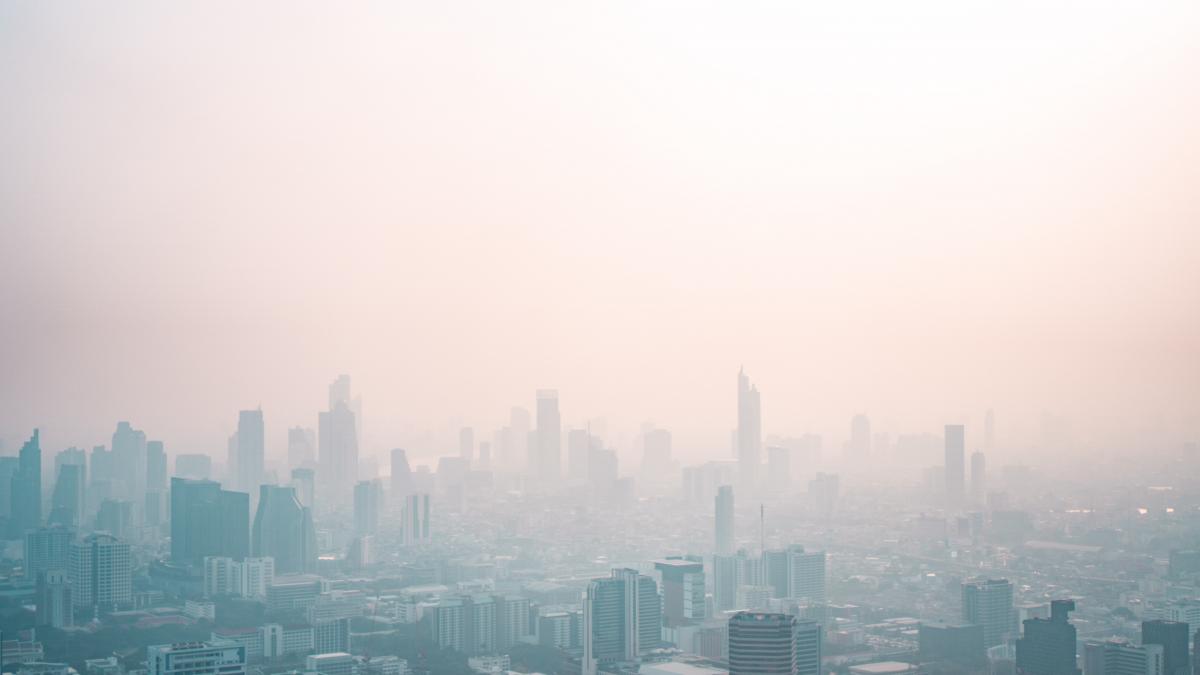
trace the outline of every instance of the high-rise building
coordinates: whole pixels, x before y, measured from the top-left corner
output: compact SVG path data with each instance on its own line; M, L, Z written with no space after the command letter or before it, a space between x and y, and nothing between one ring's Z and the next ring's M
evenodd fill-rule
M122 542L110 535L101 533L92 535L72 544L69 574L72 587L72 600L75 607L94 607L109 611L132 603L132 560L129 544Z
M826 552L806 552L803 546L791 546L787 551L788 591L787 598L806 601L815 605L824 605L826 598Z
M961 505L964 497L965 481L965 429L963 425L946 425L944 439L945 447L944 454L945 486L947 503L951 505Z
M380 513L382 506L382 483L377 479L369 481L360 481L356 484L354 492L354 513L355 531L359 536L375 534L378 530Z
M735 547L734 518L734 500L733 487L729 485L723 485L718 488L714 503L715 507L715 539L714 550L717 555L726 556L733 554Z
M146 489L165 492L167 488L167 477L168 473L167 458L162 441L146 441Z
M542 389L537 391L536 396L537 409L536 450L537 462L531 469L537 477L545 481L557 480L561 474L561 439L562 433L557 390Z
M431 540L430 525L430 496L425 493L416 493L405 496L402 514L402 541L404 545L414 545L427 543Z
M353 675L355 668L354 656L345 652L331 652L310 655L306 656L306 672L316 673L320 675Z
M739 368L738 379L738 411L736 436L739 478L739 483L745 490L756 490L762 460L761 455L762 434L761 421L761 403L759 391L753 386L743 370Z
M1159 645L1163 648L1162 665L1162 675L1191 675L1192 668L1189 650L1189 624L1183 622L1160 620L1142 621L1141 630L1141 640L1143 645Z
M959 669L963 672L983 672L987 665L987 654L985 646L982 627L974 624L921 623L918 631L919 647L918 657L921 664L944 668L948 672Z
M232 643L190 642L161 645L154 645L147 647L147 675L244 675L246 668L246 647Z
M290 468L311 468L315 461L315 432L310 428L296 426L288 429L288 464Z
M475 449L475 441L473 428L469 427L462 427L459 432L459 456L469 465L474 461Z
M986 455L982 452L974 452L971 456L971 499L974 504L981 505L986 502L987 485L986 482Z
M87 503L85 469L81 464L63 464L58 470L51 501L51 509L49 519L49 524L75 528L81 527L85 521Z
M1030 618L1023 622L1024 629L1023 636L1016 640L1015 663L1018 675L1080 675L1076 657L1076 629L1069 621L1069 613L1075 609L1075 603L1071 600L1056 600L1051 603L1051 616L1047 618ZM1184 634L1186 652L1186 630Z
M404 499L412 490L412 472L404 449L396 448L390 452L391 464L390 486L391 490L390 500L392 504L402 504Z
M661 601L654 580L631 569L614 569L610 578L594 580L589 584L584 601L584 642L583 675L594 675L598 673L600 664L618 661L635 661L644 653L659 646L661 639L662 616Z
M521 596L509 595L495 595L494 599L495 603L496 628L495 649L499 651L508 649L533 635L531 619L536 618L531 612L531 605L529 599Z
M864 414L854 415L851 422L850 440L848 446L848 457L854 460L863 460L871 454L871 426L869 418Z
M262 409L244 410L239 412L235 464L232 468L232 476L235 489L251 494L255 494L263 480L265 448L265 429Z
M497 637L497 603L493 596L478 594L443 599L432 611L433 616L430 621L433 640L441 647L449 647L467 655L473 655L493 653L496 649Z
M35 429L29 440L24 443L19 453L19 462L11 478L10 499L10 515L14 538L20 538L26 530L38 528L41 524L42 503L41 490L42 481L41 472L41 451L39 437L39 430Z
M96 516L94 530L110 533L119 539L127 539L134 534L134 504L128 500L108 499L100 503Z
M669 558L654 561L655 568L660 573L662 593L662 612L666 626L677 626L702 621L705 617L705 579L703 562L697 558Z
M310 509L314 509L315 497L315 473L313 469L305 467L293 468L291 474L291 486L295 489L297 498L303 506Z
M762 585L762 565L760 560L749 557L745 550L739 550L736 554L727 556L713 555L713 597L715 611L726 611L743 608L738 607L738 589L743 586L753 586Z
M69 575L65 566L61 569L44 571L37 577L36 592L36 625L45 625L57 628L73 627L73 607Z
M74 532L70 529L58 526L28 530L24 535L25 549L24 572L27 579L36 582L41 574L54 570L64 570L69 567L71 544L74 539Z
M1153 644L1139 646L1117 637L1106 641L1097 646L1093 643L1085 647L1089 666L1098 662L1103 663L1102 675L1166 675L1163 665L1165 651L1161 645Z
M991 647L1003 644L1008 636L1016 630L1012 583L1004 579L990 579L982 581L964 582L961 588L962 621L983 626L985 646Z
M739 612L730 619L728 627L728 658L730 675L819 675L821 655L821 629L818 623L806 621L798 621L796 617L786 614L759 612Z
M227 595L266 600L268 588L274 583L274 559L269 557L249 558L240 561L227 557L205 557L204 562L204 597L215 597Z
M328 388L328 408L331 412L336 408L338 403L342 403L353 413L354 421L355 437L361 441L363 430L363 412L361 396L353 397L351 390L351 380L348 374L341 374Z
M256 557L272 557L276 574L310 573L315 571L317 556L316 537L310 509L301 505L292 487L262 485L251 535L251 552Z
M120 421L112 437L112 474L110 478L112 482L112 497L137 503L141 501L141 494L144 489L146 473L146 437L144 432L132 428L128 421Z
M320 412L319 417L319 439L318 444L320 471L318 477L321 483L322 501L328 495L333 503L345 503L349 498L358 473L358 443L355 414L343 400L337 400L328 412Z
M245 493L222 490L220 484L212 481L172 477L171 482L171 515L170 520L171 542L171 559L178 564L199 566L207 556L224 556L239 559L249 555L249 496Z

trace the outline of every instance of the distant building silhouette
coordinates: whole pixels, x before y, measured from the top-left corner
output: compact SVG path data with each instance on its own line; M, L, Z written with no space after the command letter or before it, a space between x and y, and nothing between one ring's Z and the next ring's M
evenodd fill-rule
M965 479L965 429L963 425L946 425L944 441L945 446L944 459L945 481L945 491L947 503L952 506L959 506L964 502Z
M177 564L199 566L207 556L224 556L239 559L249 555L249 494L223 490L220 484L212 481L173 477L171 481L171 558Z
M1069 621L1069 613L1075 609L1075 603L1071 600L1056 600L1051 603L1051 616L1047 618L1031 618L1024 621L1023 636L1016 640L1016 667L1018 675L1080 675L1076 657L1076 629ZM1185 650L1186 654L1186 633L1185 629Z
M717 555L727 556L733 554L735 547L734 516L734 500L733 487L729 485L722 485L718 489L714 502L715 506L715 539L714 550Z
M536 464L530 468L536 477L544 481L557 480L561 474L561 441L562 431L557 390L542 389L536 392L537 410L536 447Z
M761 403L759 391L753 386L743 370L739 368L738 379L738 408L736 437L736 446L739 470L739 483L744 490L754 490L757 486L762 459L762 436Z
M39 430L35 429L31 437L21 446L17 467L11 477L10 498L10 515L13 538L20 538L26 530L38 528L42 520L42 481L41 474L42 460L39 436Z
M271 557L275 560L274 569L276 574L315 573L317 556L316 538L310 509L301 505L292 487L264 485L260 487L259 502L252 529L251 540L252 555L256 557Z
M990 647L1002 644L1008 635L1012 634L1016 627L1012 583L1004 579L991 579L984 581L963 582L961 590L962 621L983 626L985 646Z

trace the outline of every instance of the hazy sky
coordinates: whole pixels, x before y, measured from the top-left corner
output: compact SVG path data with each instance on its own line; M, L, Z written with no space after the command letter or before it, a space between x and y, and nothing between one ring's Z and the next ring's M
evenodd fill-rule
M347 371L364 399L368 454L400 444L435 445L416 436L469 422L488 434L540 387L558 387L566 426L596 416L629 431L647 419L674 430L679 454L723 456L735 423L735 374L741 364L762 390L766 433L826 432L839 447L854 412L867 412L885 432L937 431L946 420L978 425L990 405L1014 447L1044 409L1070 417L1077 434L1102 439L1160 428L1171 442L1200 433L1200 4L1193 2L457 2L331 4L208 2L5 2L0 7L0 432L8 454L39 424L49 449L107 442L117 419L128 419L174 451L223 451L240 408L264 406L270 453L281 453L286 425L315 426L330 380Z

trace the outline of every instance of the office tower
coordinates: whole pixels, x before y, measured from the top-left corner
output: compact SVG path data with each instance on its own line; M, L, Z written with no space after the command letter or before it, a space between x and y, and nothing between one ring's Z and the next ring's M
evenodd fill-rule
M402 514L402 543L407 546L427 543L431 540L430 525L430 495L423 493L415 493L405 496Z
M1103 663L1102 675L1166 675L1163 665L1165 651L1161 645L1154 644L1137 646L1118 637L1102 642L1098 648L1090 644L1087 648L1089 665L1098 661ZM1097 650L1103 658L1096 654Z
M85 467L77 464L63 464L58 471L52 496L49 523L53 525L60 525L71 528L81 527L84 523L86 508Z
M231 469L234 488L252 495L262 482L264 466L265 446L265 430L262 409L244 410L239 412L235 464Z
M1054 600L1051 604L1051 617L1025 619L1023 636L1016 640L1016 672L1026 675L1080 675L1076 657L1076 629L1069 621L1069 613L1076 608L1073 600ZM1184 635L1186 655L1186 630Z
M356 484L354 492L354 512L355 530L358 535L369 535L378 532L379 517L382 506L382 486L379 480L360 481Z
M288 429L288 457L289 467L293 469L311 467L315 460L315 431L297 426Z
M703 620L705 616L705 579L703 562L697 558L669 558L654 561L655 569L660 573L662 584L662 612L666 626L677 626Z
M594 580L589 584L584 602L584 644L583 675L596 674L601 663L617 661L635 661L641 654L658 647L661 640L662 608L655 581L630 569L614 569L610 578Z
M722 485L718 489L715 499L715 541L714 550L717 555L727 556L733 554L735 545L734 526L734 498L732 485Z
M479 594L444 599L431 611L434 615L431 619L430 624L433 639L440 647L449 647L467 655L495 653L497 636L496 601L492 596Z
M245 675L247 655L245 646L230 643L189 642L183 643L147 646L147 675Z
M984 452L974 452L971 456L971 499L974 504L984 504L986 501L986 458Z
M67 569L69 565L71 545L74 538L74 531L63 527L46 527L27 531L24 536L25 547L24 574L30 580L36 582L40 574L48 571Z
M342 373L329 387L328 408L331 412L336 409L338 403L343 403L354 416L354 422L355 438L361 441L362 435L363 412L361 396L352 398L350 377Z
M586 429L573 429L567 432L567 480L578 483L588 481L588 470L589 454L593 444L593 439Z
M239 559L249 555L249 496L245 493L222 490L220 484L212 481L172 477L171 482L170 504L171 558L176 564L199 566L207 556L225 556Z
M871 452L871 426L868 416L860 413L852 417L850 439L848 446L848 455L850 459L859 460L867 458Z
M835 511L840 489L840 482L838 474L827 474L818 472L808 485L809 497L815 513L824 518L830 518Z
M806 552L802 546L792 546L787 551L788 593L786 597L797 600L805 600L813 604L822 605L826 602L826 556L825 552Z
M756 489L761 461L761 404L759 391L752 385L742 369L738 371L738 411L736 437L739 472L739 482L744 489Z
M251 552L256 557L272 557L275 562L275 572L279 574L310 573L315 571L317 555L315 534L310 509L301 505L292 487L262 485L251 535Z
M213 557L204 558L204 597L213 597L225 595L231 595L243 597L265 599L267 595L267 590L274 582L274 559L270 557L250 558L240 561L227 557Z
M120 421L112 437L112 460L113 474L111 478L113 483L112 496L121 499L132 501L140 501L142 491L145 487L146 467L146 436L144 432L132 428L128 421Z
M91 535L80 541L72 543L69 569L72 588L72 600L75 607L93 607L107 611L132 603L132 562L130 546L107 534L100 533Z
M771 587L771 598L787 598L789 594L790 573L789 566L789 550L765 550L762 555L762 585Z
M175 457L175 476L186 478L201 480L207 480L211 478L212 468L211 459L208 455L202 454L182 454Z
M714 607L716 611L726 611L740 608L737 604L737 592L740 587L749 585L754 586L763 585L762 561L751 557L743 550L739 550L736 554L727 556L713 555L713 593Z
M500 651L510 649L513 645L521 642L533 635L532 622L536 615L531 613L531 604L529 599L521 596L511 595L494 595L496 629L495 650Z
M352 655L344 652L331 652L329 653L320 653L306 656L306 672L318 673L320 675L352 675L355 671L355 663Z
M1193 651L1192 655L1193 671L1193 675L1200 675L1200 628L1193 634Z
M790 449L780 446L769 446L767 450L767 482L771 491L777 494L785 492L790 488L791 478Z
M1143 645L1158 645L1163 648L1162 663L1162 675L1191 675L1192 670L1189 651L1189 624L1183 622L1159 620L1142 621L1141 630L1141 640Z
M390 474L391 504L402 504L404 499L412 490L412 472L404 449L396 448L390 452L391 465Z
M1002 579L991 579L983 581L963 582L961 589L962 620L967 623L971 623L983 626L984 632L985 646L991 647L1003 644L1007 636L1015 631L1015 613L1013 603L1013 587L1010 581Z
M949 672L960 670L964 672L981 672L987 667L987 657L982 627L974 624L921 623L918 630L919 648L918 657L922 665L939 665Z
M84 472L86 475L87 453L83 449L72 447L56 453L54 460L54 475L57 476L63 466L68 465L75 465L84 467Z
M537 415L536 444L537 463L531 469L535 476L547 481L557 480L561 474L561 421L557 391L545 389L536 391Z
M728 658L730 675L793 675L801 673L805 675L820 675L821 633L820 626L814 622L799 622L793 615L759 612L739 612L730 619L728 627Z
M470 465L474 461L475 447L474 430L470 427L462 427L459 432L459 456Z
M354 484L357 480L358 466L358 442L355 416L344 401L338 400L330 410L319 414L319 440L318 444L320 472L323 500L328 493L333 503L344 503L349 496Z
M36 625L45 625L60 629L73 626L73 608L69 575L65 564L62 568L41 572L36 578Z
M96 516L94 530L106 532L120 539L129 539L134 533L134 508L132 502L126 500L108 499L100 503Z
M19 468L19 457L0 457L0 516L8 518L12 512L12 480Z
M147 441L146 446L146 490L166 491L167 487L167 458L162 441Z
M303 506L313 510L315 499L315 474L313 469L301 467L292 470L291 475L291 486L295 489L297 498Z
M41 453L39 435L39 430L35 429L29 440L25 442L20 450L17 467L11 478L10 499L10 513L13 538L19 538L26 530L38 528L41 524L42 497L41 492Z
M944 459L946 499L948 504L957 506L962 504L964 496L965 480L965 430L963 425L945 425L945 455Z

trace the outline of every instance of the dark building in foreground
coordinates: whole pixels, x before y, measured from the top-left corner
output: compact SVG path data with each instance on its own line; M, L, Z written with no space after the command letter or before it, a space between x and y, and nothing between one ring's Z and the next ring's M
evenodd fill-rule
M1051 617L1027 619L1023 623L1025 635L1016 641L1016 670L1019 675L1081 675L1076 660L1076 629L1069 621L1069 613L1075 609L1074 600L1056 600L1051 602Z
M1162 674L1167 675L1191 675L1191 666L1189 652L1189 623L1163 620L1142 621L1141 630L1141 640L1143 645L1159 645L1163 647L1163 665Z
M919 626L919 661L923 664L941 664L968 672L980 671L986 669L987 657L982 626L974 624L952 624L930 623Z
M220 484L212 481L187 479L175 477L171 479L171 514L170 523L172 560L175 564L199 566L206 556L230 557L239 560L249 555L249 494L222 490Z
M739 612L730 619L728 627L728 658L730 675L819 675L821 658L821 629L818 623L806 621L799 621L793 616L785 614L756 612Z
M294 488L268 485L262 485L252 532L252 550L255 557L274 557L276 574L313 573L316 569L316 544L312 518L309 508L302 506L297 497Z

